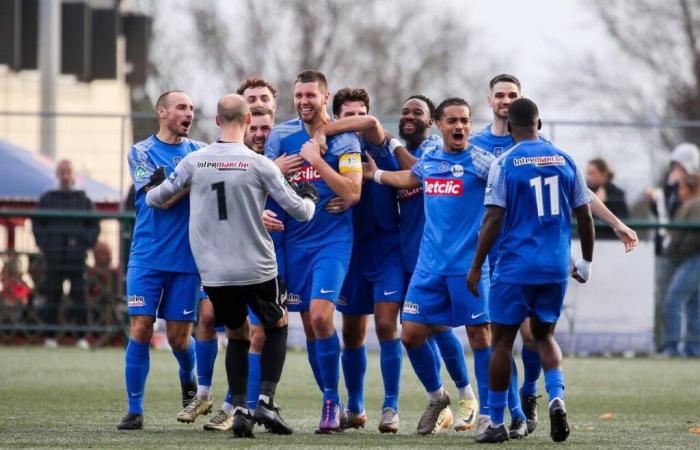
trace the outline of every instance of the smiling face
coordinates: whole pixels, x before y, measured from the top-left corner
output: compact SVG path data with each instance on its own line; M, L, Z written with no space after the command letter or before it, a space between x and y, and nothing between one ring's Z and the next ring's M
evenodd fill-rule
M175 136L182 137L187 137L189 133L194 116L194 107L191 99L185 94L181 92L174 92L168 95L163 106L159 106L156 111L161 130L164 128L170 133Z
M274 122L271 116L267 114L262 115L253 115L244 139L244 144L256 152L261 154L263 153L266 141L271 131L274 126Z
M468 143L467 138L470 132L471 120L471 113L469 107L462 105L453 105L445 107L443 111L440 119L437 120L437 125L441 132L446 151L460 151L466 148Z
M501 81L494 85L488 98L488 104L492 109L494 116L507 121L508 115L508 110L511 103L522 96L518 87L515 83L505 81Z
M319 86L319 82L313 81L311 82L296 82L294 89L294 104L300 119L306 123L312 123L321 116L326 107L329 97L329 92Z
M428 129L432 126L432 120L430 116L430 111L429 107L425 101L415 98L411 98L403 105L399 122L399 135L403 140L425 139L428 133Z

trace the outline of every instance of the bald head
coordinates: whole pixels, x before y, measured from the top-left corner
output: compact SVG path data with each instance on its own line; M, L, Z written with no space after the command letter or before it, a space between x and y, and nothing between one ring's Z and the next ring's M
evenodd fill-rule
M56 167L56 175L59 185L60 190L66 191L70 191L72 189L75 182L73 169L72 164L70 160L65 159L60 161L59 161Z
M223 126L234 123L243 126L249 121L248 116L250 112L248 104L242 96L237 94L227 94L219 99L217 106L217 114L219 125Z

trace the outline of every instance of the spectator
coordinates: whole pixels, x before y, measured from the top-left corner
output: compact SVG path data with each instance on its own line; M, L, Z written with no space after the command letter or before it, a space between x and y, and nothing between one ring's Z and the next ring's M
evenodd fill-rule
M29 303L29 298L31 294L31 289L23 280L18 257L14 252L10 252L7 257L0 273L0 301L1 303L0 308L5 307L12 311L11 315L16 319L21 317L25 309Z
M33 231L37 244L44 256L45 264L45 286L47 299L46 308L46 323L49 327L45 343L46 347L57 347L55 330L58 324L59 308L64 293L63 285L66 280L70 281L70 290L69 297L72 303L72 318L78 326L86 325L85 296L85 285L84 281L86 252L95 245L100 229L99 222L94 219L87 219L60 217L36 218L33 222ZM83 190L74 190L74 174L71 162L67 160L61 160L55 169L60 189L46 192L40 197L38 210L89 211L95 209ZM77 330L78 346L84 348L89 347L83 330Z
M629 211L625 199L625 192L612 182L614 175L606 160L599 158L589 160L586 173L586 179L589 189L594 192L611 212L621 219L625 219L629 217ZM608 227L604 227L596 229L596 239L617 239L613 229Z
M669 356L682 356L679 346L681 339L681 325L683 312L685 308L686 328L684 351L687 356L700 357L700 230L671 230L671 241L668 254L674 272L666 295L665 308L665 353ZM691 222L700 223L700 174L691 174L684 177L680 180L678 193L681 203L674 218L675 221Z

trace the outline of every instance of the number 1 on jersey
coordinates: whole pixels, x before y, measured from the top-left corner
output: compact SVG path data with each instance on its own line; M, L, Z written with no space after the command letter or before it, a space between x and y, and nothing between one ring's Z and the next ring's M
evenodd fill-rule
M559 198L558 175L557 175L544 178L544 185L549 186L550 202L550 215L560 215ZM537 208L538 216L544 216L543 188L542 177L535 177L530 180L530 184L535 190Z
M226 200L225 196L224 181L220 182L214 183L210 186L212 186L212 190L216 191L218 207L219 220L227 220L227 215Z

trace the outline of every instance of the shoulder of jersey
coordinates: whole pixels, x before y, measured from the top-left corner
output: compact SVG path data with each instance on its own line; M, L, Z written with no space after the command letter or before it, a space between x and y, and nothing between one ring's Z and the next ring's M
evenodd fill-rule
M132 145L132 151L138 153L147 153L154 146L156 142L151 135L149 137L143 140L136 143Z
M423 154L441 149L443 144L442 138L436 135L430 135L427 139L420 144L419 148Z
M482 129L478 131L477 131L470 136L469 137L470 141L472 139L486 137L490 135L491 135L491 124L489 123Z
M296 118L284 122L279 124L273 128L272 132L280 135L280 139L284 137L299 131L303 128L303 123L300 118Z
M355 133L350 132L346 132L333 136L328 139L328 149L330 153L335 154L342 150L346 150L346 147L357 143L359 148L360 143Z
M204 142L185 138L187 143L195 149L200 149L206 147L207 145L209 145Z

